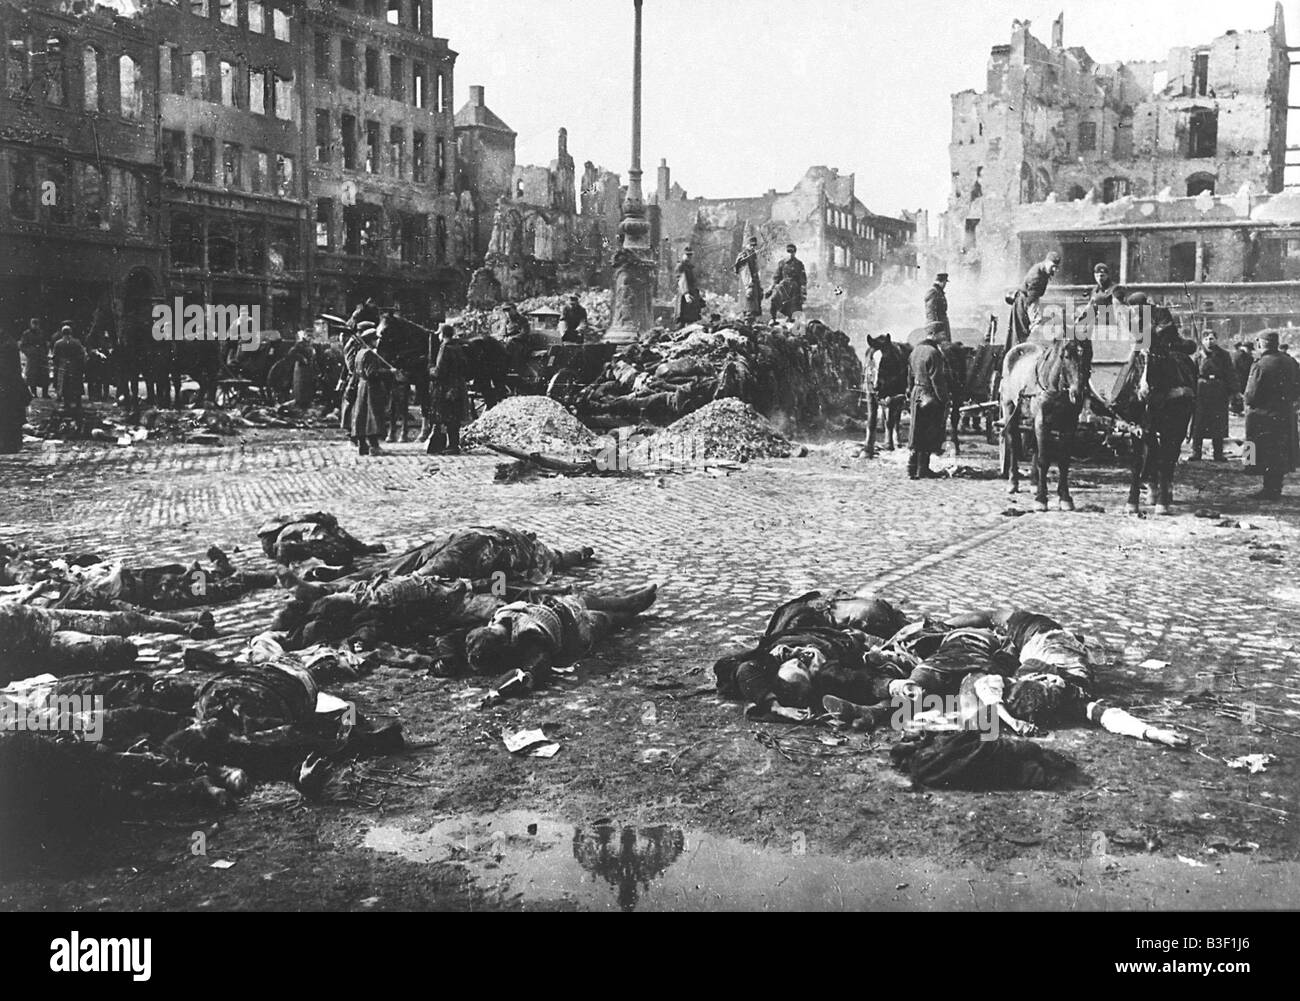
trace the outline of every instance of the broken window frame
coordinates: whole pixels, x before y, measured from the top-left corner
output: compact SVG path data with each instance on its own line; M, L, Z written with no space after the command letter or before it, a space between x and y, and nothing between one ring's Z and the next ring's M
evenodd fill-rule
M222 142L222 186L231 189L243 189L243 148L240 144L227 141Z
M189 156L188 142L185 131L165 129L162 132L162 153L164 177L182 183L186 182Z
M290 155L283 153L276 153L275 193L281 198L291 198L295 196L294 187L294 158Z
M324 165L330 163L330 156L332 129L332 115L328 108L316 108L314 116L314 126L315 132L314 155L316 163Z
M144 105L144 90L141 79L143 66L130 55L123 53L118 59L120 106L121 117L130 121L139 121L143 119Z
M267 115L267 81L268 71L260 69L254 69L250 68L248 88L249 100L249 111L256 114Z
M103 57L101 51L94 45L87 44L82 47L82 95L83 109L88 112L101 113L104 109L104 89L101 82L103 78L102 67Z
M190 158L192 166L192 182L210 185L214 184L215 174L215 141L212 137L195 134L191 136L190 151Z
M389 61L390 98L395 101L404 101L406 96L404 60L398 55L391 55Z
M365 149L364 172L371 175L379 174L382 166L381 148L382 140L379 121L374 120L365 120Z
M414 129L412 143L412 182L417 183L426 183L427 177L427 157L428 149L426 132Z
M317 249L326 250L334 250L333 226L334 206L334 198L317 198L315 202L314 229L314 241Z

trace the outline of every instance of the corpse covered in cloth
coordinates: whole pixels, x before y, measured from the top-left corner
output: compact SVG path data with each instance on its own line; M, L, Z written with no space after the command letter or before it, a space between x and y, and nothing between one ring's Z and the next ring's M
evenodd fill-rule
M313 512L294 517L280 516L270 519L257 531L264 553L278 564L297 568L302 579L330 579L351 572L356 557L383 553L387 550L382 544L368 545L353 537L339 525L336 517L326 512Z
M535 534L497 526L475 527L455 529L399 556L385 567L391 575L417 575L450 579L485 580L500 572L508 579L544 583L555 573L577 566L590 560L595 552L591 548L569 551L557 550L539 541Z

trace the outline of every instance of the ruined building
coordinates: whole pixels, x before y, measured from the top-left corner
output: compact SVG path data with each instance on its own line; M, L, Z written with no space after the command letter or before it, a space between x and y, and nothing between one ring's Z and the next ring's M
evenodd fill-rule
M404 314L423 323L433 322L464 289L456 242L456 155L453 108L455 51L433 33L431 0L308 0L304 26L307 70L304 92L312 221L312 298L325 310L339 312L366 296L400 307Z
M659 168L655 200L662 216L664 272L668 275L688 245L693 247L697 275L703 289L734 295L738 287L733 262L751 235L758 237L764 283L769 281L788 243L794 243L809 275L810 302L830 305L843 293L852 296L864 294L876 287L888 271L906 278L916 277L915 220L884 216L871 212L855 193L855 175L842 175L834 168L812 166L790 192L778 193L774 189L761 196L723 199L689 198L679 184L674 184L666 161Z
M306 284L307 191L303 167L301 35L303 6L299 0L188 0L172 3L158 1L145 6L138 21L156 37L159 155L163 176L162 201L166 298L183 297L186 302L260 307L262 329L291 332L303 323L310 308Z
M952 187L938 254L958 281L998 291L1017 282L1031 263L1053 249L1062 252L1061 293L1091 283L1094 264L1107 261L1122 283L1180 303L1232 330L1294 315L1300 295L1300 198L1283 191L1290 61L1280 4L1270 26L1256 31L1229 31L1203 46L1171 50L1163 61L1097 65L1083 47L1065 47L1063 19L1054 22L1050 46L1031 35L1029 23L1015 22L1010 43L992 48L985 92L965 91L953 96Z
M468 102L456 115L456 132L460 215L470 264L481 269L474 286L489 297L514 299L580 285L606 284L621 214L622 195L618 176L586 162L579 193L575 162L568 148L568 131L562 127L558 132L556 156L548 166L519 165L516 161L516 133L486 105L484 87L472 85Z
M163 254L159 228L159 171L155 133L157 110L156 61L153 36L136 23L102 7L84 16L62 12L63 4L0 2L0 239L0 321L16 334L30 316L39 317L47 327L69 320L80 331L93 322L112 325L124 312L144 322L162 283Z

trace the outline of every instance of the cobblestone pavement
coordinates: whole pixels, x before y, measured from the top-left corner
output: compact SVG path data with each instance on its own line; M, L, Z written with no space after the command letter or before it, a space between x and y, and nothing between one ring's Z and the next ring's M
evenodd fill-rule
M974 475L913 484L904 476L902 451L873 460L848 459L844 445L817 449L807 458L755 463L731 475L695 472L634 479L548 479L506 486L492 482L493 457L428 458L414 445L393 446L388 457L360 458L329 433L285 431L220 448L152 444L133 449L63 444L0 459L0 538L152 562L198 559L212 542L226 548L241 567L266 568L253 533L261 517L283 511L330 510L352 534L398 552L453 524L502 524L528 528L555 546L593 545L599 559L580 579L619 586L659 581L661 598L649 623L615 641L602 658L613 673L570 702L546 703L590 712L590 699L646 696L621 691L622 680L704 667L691 684L711 682L708 668L724 647L755 638L775 603L808 589L869 586L907 610L939 614L1009 603L1038 609L1104 639L1112 658L1108 684L1131 703L1161 713L1191 694L1209 689L1236 704L1255 703L1260 725L1246 729L1207 712L1172 720L1197 729L1197 751L1181 755L1179 768L1199 769L1201 787L1179 802L1180 778L1159 792L1180 823L1218 815L1229 802L1243 822L1272 821L1295 857L1294 778L1300 728L1300 580L1295 569L1300 506L1294 498L1267 507L1245 498L1260 482L1241 477L1237 463L1180 466L1178 516L1164 519L1126 517L1121 472L1105 467L1075 468L1075 501L1104 507L1104 513L1009 515L1033 506L1025 495L1008 499L987 446L967 444L961 462ZM264 593L219 610L220 647L232 653L273 614ZM1282 759L1264 775L1246 778L1214 760L1262 746ZM722 744L748 732L732 708L701 698L692 712L728 712ZM1137 781L1156 751L1137 745L1116 752ZM1082 751L1090 734L1060 735L1063 749ZM1241 528L1192 513L1209 504ZM869 840L836 845L850 852L869 850ZM453 704L445 691L432 697L440 707ZM755 826L764 838L778 828Z

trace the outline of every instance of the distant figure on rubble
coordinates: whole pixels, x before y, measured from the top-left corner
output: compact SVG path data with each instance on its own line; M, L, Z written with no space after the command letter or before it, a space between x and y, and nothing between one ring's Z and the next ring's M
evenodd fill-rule
M771 298L770 315L774 323L779 315L784 315L786 319L792 321L796 312L802 310L807 290L807 274L804 265L797 257L797 247L793 243L786 246L787 257L779 263L774 279L773 287L767 295Z
M950 395L949 376L946 363L939 347L937 327L931 326L925 337L910 354L908 374L908 397L911 407L911 425L909 435L908 477L914 480L936 477L929 467L930 455L939 453L943 450L945 423Z
M684 252L684 256L675 269L678 285L678 305L676 321L680 328L700 321L703 309L703 299L699 291L693 258L693 247L687 246Z
M510 370L515 373L522 373L526 370L535 346L531 326L527 318L520 314L517 307L512 301L504 305L504 335L510 359Z
M951 330L948 313L948 304L945 291L949 278L948 273L939 273L925 297L925 320L936 332L940 340L951 341Z
M1043 325L1041 300L1046 291L1050 281L1058 272L1061 264L1061 255L1054 250L1042 261L1030 268L1021 286L1008 301L1012 307L1006 347L1011 348L1026 341L1034 331Z
M1300 401L1300 365L1279 350L1279 335L1275 330L1260 336L1260 355L1253 365L1244 394L1246 409L1246 440L1255 446L1255 471L1263 475L1263 488L1253 497L1264 500L1281 499L1285 473L1295 471L1300 462L1300 441L1297 436L1297 405Z
M75 413L81 413L86 356L85 348L75 336L71 325L64 325L53 347L55 382L60 407Z
M584 339L580 328L588 321L588 313L582 305L579 296L574 293L564 308L562 315L562 320L564 327L562 342L581 344Z
M18 343L12 336L7 328L0 326L0 454L13 454L21 451L22 439L22 427L25 420L30 394L23 380Z
M436 358L430 370L430 413L434 429L428 440L427 454L460 455L460 430L468 410L468 367L465 352L455 339L455 327L444 323L439 330L440 344ZM439 428L443 429L445 436L439 433Z
M739 276L746 317L751 320L758 318L762 313L763 290L761 281L757 237L750 237L746 248L737 256L733 270Z

